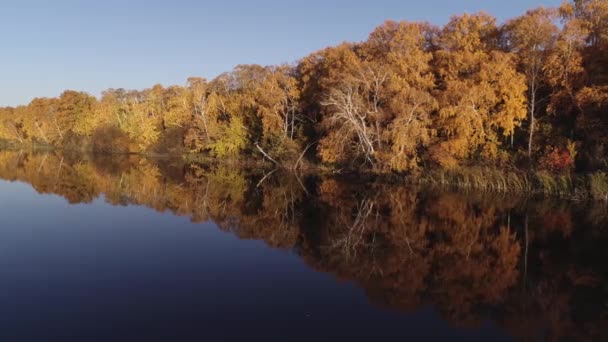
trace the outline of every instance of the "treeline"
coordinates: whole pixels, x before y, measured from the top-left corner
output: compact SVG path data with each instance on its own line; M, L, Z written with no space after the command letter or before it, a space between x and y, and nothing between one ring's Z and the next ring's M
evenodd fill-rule
M600 340L606 335L608 310L604 304L608 299L606 254L608 211L603 203L587 203L577 206L561 201L532 201L527 197L473 194L445 191L422 191L413 187L374 181L358 183L327 175L296 178L296 173L278 174L247 173L238 168L192 164L185 165L179 160L157 162L134 155L115 156L7 151L0 153L0 179L26 182L39 192L60 195L71 203L89 203L101 196L112 205L138 205L189 217L196 222L212 221L220 228L241 238L261 240L270 246L294 251L309 266L355 284L364 290L372 303L395 310L410 312L434 307L453 325L482 326L491 320L522 340L535 340L540 336L548 340ZM210 225L201 225L201 229L209 229Z
M10 143L111 151L182 154L201 153L224 159L261 159L290 168L297 168L309 163L319 163L340 169L365 167L379 171L405 172L436 166L448 169L467 164L533 168L558 173L597 171L608 167L608 0L576 0L555 8L537 8L502 24L486 12L455 16L443 27L417 22L386 22L374 30L365 42L343 44L318 51L300 60L297 64L277 66L242 65L210 81L200 78L189 78L186 86L156 86L142 91L115 89L106 90L99 99L82 92L66 91L57 98L37 98L26 106L0 109L0 139Z

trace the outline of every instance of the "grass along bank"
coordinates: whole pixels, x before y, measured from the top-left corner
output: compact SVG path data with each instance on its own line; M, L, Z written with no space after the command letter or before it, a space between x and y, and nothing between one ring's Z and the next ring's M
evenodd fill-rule
M426 185L456 188L462 190L502 193L520 193L537 194L579 200L586 200L591 199L608 201L608 173L600 172L585 174L554 174L544 171L527 172L519 170L501 170L489 167L471 167L452 170L439 170L427 172L417 180L421 184Z

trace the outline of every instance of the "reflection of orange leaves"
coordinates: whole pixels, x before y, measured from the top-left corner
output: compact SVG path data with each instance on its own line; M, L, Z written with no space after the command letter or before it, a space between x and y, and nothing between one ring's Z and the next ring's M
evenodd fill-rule
M423 294L427 287L426 280L431 270L430 259L425 257L412 257L408 255L406 246L401 246L391 252L390 256L383 260L382 274L363 281L362 282L372 300L380 305L392 308L398 308L402 310L412 311L418 309L423 303Z
M497 209L490 203L478 203L461 194L443 193L421 203L416 193L401 187L377 186L365 188L365 193L383 195L372 198L375 208L384 208L377 212L390 215L388 225L385 218L377 218L376 213L365 222L364 240L348 249L328 248L323 250L323 256L315 261L318 267L337 273L346 278L351 277L368 289L368 294L382 305L407 309L419 302L422 295L430 292L446 315L460 322L477 322L475 311L479 305L494 305L504 301L510 288L514 285L519 274L517 267L521 249L513 231L506 228L498 228ZM322 244L329 246L344 238L359 239L359 231L353 232L348 230L356 219L357 203L351 195L357 191L336 180L324 182L320 187L320 192L330 205L330 217L340 216L329 220ZM380 245L369 243L372 237Z
M570 280L573 284L577 286L594 287L600 284L600 279L597 274L594 274L593 272L585 270L580 270L571 268L568 272L567 275Z
M493 249L496 254L496 260L493 266L495 271L502 279L503 285L508 286L507 284L513 284L516 280L518 272L516 268L520 254L521 248L516 239L515 234L511 232L508 228L502 227L498 236L495 237L491 244Z
M549 232L560 232L564 238L570 237L572 233L573 229L573 224L571 214L569 211L562 210L558 211L553 211L542 214L541 222L543 229Z
M325 179L320 183L319 188L320 198L324 201L333 205L336 205L341 202L344 196L344 189L336 180L332 179Z
M548 337L560 340L567 338L589 340L604 333L603 318L585 317L583 323L573 322L580 312L575 304L577 294L586 288L600 290L605 277L589 265L579 266L580 258L557 258L552 249L543 247L548 232L562 232L561 238L574 238L572 232L578 225L573 224L569 204L557 209L548 207L546 202L532 202L534 215L530 226L544 229L529 229L529 263L542 259L540 267L528 267L524 290L516 284L521 272L523 236L518 240L513 230L504 226L508 221L514 227L523 222L520 199L448 192L427 192L385 182L358 183L336 177L321 179L315 191L306 192L297 178L277 174L258 184L254 177L239 169L204 165L178 165L178 175L172 175L166 164L161 167L152 160L134 156L119 162L106 160L78 161L53 153L47 155L31 153L3 152L0 156L0 176L5 179L27 181L38 191L59 194L75 202L85 202L103 193L110 204L136 204L191 217L199 221L212 220L219 227L241 238L262 240L272 247L296 248L299 256L313 267L360 286L374 304L398 310L415 310L428 305L434 306L454 323L478 324L488 318L497 320L504 325L514 321L517 329L528 329L517 336L537 336L538 331L547 331ZM598 308L597 315L605 314L604 308ZM574 248L568 253L578 253L581 249ZM511 317L521 318L527 326Z
M448 220L458 225L462 224L466 221L468 217L466 208L467 204L465 200L464 202L461 197L455 194L444 194L434 201L428 210L439 218L444 220Z

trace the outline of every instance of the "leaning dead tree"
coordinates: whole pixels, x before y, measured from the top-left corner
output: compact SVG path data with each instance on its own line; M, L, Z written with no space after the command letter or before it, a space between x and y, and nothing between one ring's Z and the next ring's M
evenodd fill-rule
M358 86L348 84L332 90L325 100L321 104L330 109L329 116L327 120L329 125L342 127L344 130L344 136L341 143L350 144L349 138L354 137L356 148L361 150L363 156L370 164L374 164L373 157L376 151L374 145L376 138L376 133L370 122L372 121L370 111L366 109L366 104L359 93Z

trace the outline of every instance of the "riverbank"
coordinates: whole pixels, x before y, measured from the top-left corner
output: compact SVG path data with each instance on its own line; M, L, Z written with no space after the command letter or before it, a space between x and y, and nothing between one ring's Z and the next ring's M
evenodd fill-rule
M580 174L556 174L545 171L529 171L517 169L499 169L495 167L479 167L469 166L446 170L439 169L427 170L413 174L402 174L382 172L370 170L336 169L326 165L305 163L297 170L274 164L262 158L241 158L219 159L207 154L184 153L180 154L140 152L115 152L99 151L83 148L57 148L47 145L23 146L5 143L0 145L0 150L25 151L44 153L55 152L70 154L101 156L140 156L162 164L165 160L173 163L198 164L211 166L220 165L248 170L261 170L267 173L277 169L283 169L284 171L347 178L351 177L355 180L368 179L381 179L393 182L430 187L450 188L465 191L488 193L528 195L533 196L548 196L578 201L589 200L608 201L608 172L599 172Z
M544 171L502 170L486 167L467 167L448 171L442 170L427 172L419 179L419 183L426 185L456 188L465 191L504 193L523 193L533 195L551 196L574 200L599 200L608 201L608 172L599 172L584 174L554 174Z

